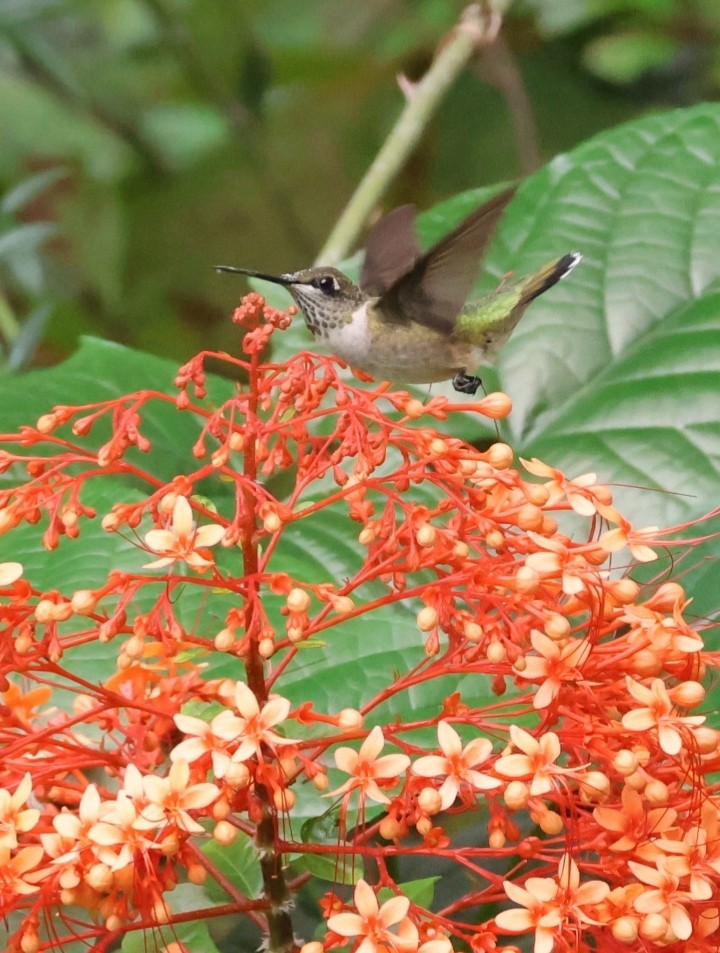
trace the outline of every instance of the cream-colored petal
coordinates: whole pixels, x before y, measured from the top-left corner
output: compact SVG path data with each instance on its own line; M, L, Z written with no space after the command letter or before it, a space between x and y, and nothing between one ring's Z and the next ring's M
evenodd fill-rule
M164 568L176 562L176 557L172 556L165 557L143 564L143 569L149 569Z
M534 925L532 918L528 910L521 908L516 908L511 910L503 911L495 915L494 922L501 933L520 933L529 931L533 929Z
M144 538L146 545L152 550L159 553L175 551L177 545L177 539L175 535L168 530L162 529L155 529L147 532Z
M389 804L391 803L390 799L378 786L375 781L370 780L362 784L362 789L366 797L378 803Z
M358 752L348 747L343 746L335 750L334 755L334 759L337 767L341 770L349 774L354 774L358 766L359 760Z
M176 794L180 793L188 787L190 776L190 771L188 762L178 758L172 765L168 774L167 780L170 791Z
M204 782L191 786L186 792L182 799L182 804L184 809L199 809L207 806L219 797L220 792L216 785L208 782Z
M557 679L546 678L539 687L533 698L533 706L535 710L541 710L548 707L559 694L561 684Z
M530 733L516 725L510 725L509 730L509 734L513 744L527 755L535 755L539 749L539 743Z
M390 778L398 776L404 773L410 764L410 759L407 755L401 754L390 754L378 758L374 763L372 772L374 777Z
M413 773L422 777L437 777L447 775L451 769L447 759L437 755L422 756L412 764Z
M462 754L462 744L461 739L458 733L451 725L442 720L438 722L437 731L440 748L447 757L451 757Z
M353 898L356 908L363 918L375 917L378 913L379 909L378 901L375 893L370 885L362 878L358 880L353 893Z
M515 754L500 757L495 763L494 770L505 777L518 778L526 777L532 774L532 765L527 755Z
M225 533L225 528L218 524L207 524L200 527L196 533L193 542L196 547L206 547L216 545L223 537Z
M473 739L467 744L463 750L463 762L471 767L484 763L489 758L492 753L492 742L487 738L482 737Z
M634 731L644 731L656 726L656 719L652 712L647 708L642 709L636 709L626 713L622 717L621 722L624 728Z
M171 762L178 760L184 760L191 763L196 760L204 756L208 749L207 745L203 739L196 737L191 737L181 742L174 748L170 751L170 758Z
M375 726L370 732L360 747L359 754L360 759L366 761L374 761L382 750L385 742L383 733L380 726Z
M669 725L660 722L658 729L658 740L661 748L667 755L674 756L678 755L683 748L682 737L676 729Z
M286 720L290 711L291 705L290 701L280 696L272 696L262 708L261 721L263 727L272 727L281 723Z
M192 509L186 497L182 496L178 496L174 505L172 519L172 526L173 532L178 539L184 540L189 536L193 528L193 522Z
M23 572L23 566L20 562L9 561L0 563L0 587L6 587L11 585L21 577Z
M441 810L445 810L453 804L457 797L459 790L458 780L454 776L448 776L445 780L438 791L441 797Z
M465 779L475 790L491 790L503 785L500 780L480 772L473 770L468 770L465 774Z
M256 717L260 713L260 708L256 696L244 682L238 681L235 687L234 700L236 709L244 718L248 719Z
M91 841L101 846L111 846L122 843L125 839L124 833L115 825L105 822L99 822L91 827L88 836Z
M379 921L385 928L395 925L405 918L409 910L410 902L408 898L404 896L395 896L381 905L379 912Z

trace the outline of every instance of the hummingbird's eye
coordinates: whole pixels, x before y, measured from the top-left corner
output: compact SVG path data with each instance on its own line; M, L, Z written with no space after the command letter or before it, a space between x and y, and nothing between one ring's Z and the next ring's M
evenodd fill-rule
M339 284L333 276L329 275L324 275L314 280L313 285L327 295L335 295L340 289Z

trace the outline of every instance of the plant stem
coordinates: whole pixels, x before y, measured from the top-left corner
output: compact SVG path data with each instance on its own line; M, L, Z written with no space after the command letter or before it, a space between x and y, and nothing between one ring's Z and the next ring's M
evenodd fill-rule
M484 12L479 4L473 4L466 8L448 39L441 47L428 72L411 90L404 109L336 224L323 248L316 259L316 263L334 265L347 256L359 234L370 212L385 192L418 143L425 128L451 86L473 56L479 45L493 42L500 28L502 13L511 0L495 0Z

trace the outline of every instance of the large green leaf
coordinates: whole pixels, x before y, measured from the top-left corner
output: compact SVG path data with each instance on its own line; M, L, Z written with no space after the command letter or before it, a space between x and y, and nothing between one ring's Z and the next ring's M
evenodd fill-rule
M650 117L596 136L568 154L560 155L522 185L502 221L488 255L476 294L489 293L509 270L519 275L532 272L552 258L577 248L585 260L566 280L534 302L501 355L498 367L481 372L488 390L500 387L512 397L514 410L501 433L522 457L538 456L573 475L594 470L602 481L615 484L615 497L636 525L679 523L710 511L716 505L720 464L720 415L716 409L720 384L720 256L716 250L720 224L720 106L704 105ZM433 242L485 195L476 191L453 198L420 217L419 226L425 245ZM454 430L472 442L488 434L473 416ZM279 346L308 347L306 329L298 327ZM708 609L718 601L702 589L699 602ZM432 390L457 399L449 385L434 385ZM687 585L696 577L688 570Z

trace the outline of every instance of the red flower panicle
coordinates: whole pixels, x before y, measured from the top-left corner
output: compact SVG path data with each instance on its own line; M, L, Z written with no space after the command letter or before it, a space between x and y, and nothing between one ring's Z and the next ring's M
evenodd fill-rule
M263 347L291 318L248 294L234 316L245 332L242 359L203 352L179 371L176 397L148 390L80 407L58 406L18 433L1 435L0 533L33 532L67 575L76 540L93 533L114 555L108 572L76 560L74 586L44 589L15 561L0 564L0 920L7 924L8 953L70 948L108 949L129 931L148 930L148 944L200 953L182 931L191 920L235 913L293 946L291 897L313 871L301 858L333 857L339 881L354 868L356 888L324 899L325 939L306 943L306 953L343 945L365 953L446 953L462 942L479 952L515 948L515 935L532 934L535 951L714 950L720 943L720 735L703 722L704 685L719 663L684 617L687 596L676 581L650 589L609 571L611 559L653 561L668 535L652 528L634 529L593 473L571 477L538 460L527 461L524 476L504 443L478 450L434 425L459 412L497 418L510 410L503 394L463 404L348 383L335 360L303 352L281 364L263 363ZM437 858L465 869L464 892L444 907L404 892L386 863L387 855L412 861L415 878L434 875ZM157 407L177 417L185 464L172 474L145 431ZM227 858L255 840L261 896L246 896ZM220 400L206 397L205 359L221 360L246 381ZM329 809L338 816L336 843L313 825ZM587 522L586 539L562 532L563 513ZM173 902L179 881L197 890L193 905ZM333 539L341 546L334 577L316 553L333 553ZM475 836L459 843L463 819L449 817L467 812ZM82 662L105 658L103 678ZM324 693L304 697L305 676ZM204 890L216 880L227 899Z

